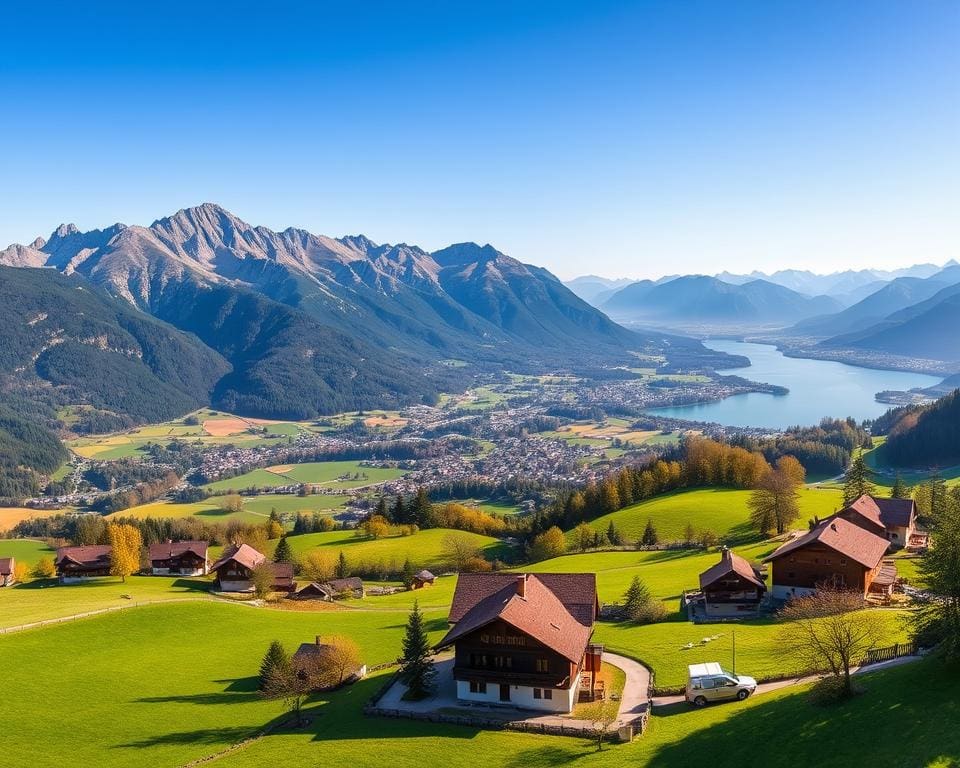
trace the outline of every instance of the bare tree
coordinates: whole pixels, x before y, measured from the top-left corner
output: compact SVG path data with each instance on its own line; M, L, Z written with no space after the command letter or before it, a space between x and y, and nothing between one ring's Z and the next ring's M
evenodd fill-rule
M787 622L781 634L781 647L804 661L809 668L817 670L829 669L834 679L842 682L844 696L852 695L851 670L867 652L883 639L882 625L876 612L864 610L864 600L859 592L839 589L828 584L811 595L793 599L780 614Z
M303 704L312 690L311 678L309 674L303 674L291 664L279 666L269 672L261 684L261 694L264 698L283 701L285 705L294 715L298 726L303 723L302 712Z
M604 739L610 726L617 720L619 712L619 704L611 700L603 700L592 704L582 710L583 719L587 720L590 724L590 729L596 741L598 751L602 751Z
M480 556L480 552L477 546L466 534L459 532L448 533L442 540L441 547L444 557L455 566L459 572L471 558Z

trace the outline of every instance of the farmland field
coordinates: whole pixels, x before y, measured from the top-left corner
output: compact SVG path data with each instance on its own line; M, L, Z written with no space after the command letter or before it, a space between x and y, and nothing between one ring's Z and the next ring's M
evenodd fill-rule
M240 490L251 487L276 487L298 483L322 484L334 488L350 489L377 484L403 476L404 470L364 466L358 461L329 461L304 463L293 465L280 465L265 469L256 469L241 475L214 482L205 487L213 491ZM338 481L338 477L349 475L350 479Z
M735 540L748 540L756 537L749 524L749 512L747 504L751 491L716 488L678 491L649 499L596 519L588 524L596 530L605 532L611 521L626 540L635 541L640 538L648 520L652 521L661 541L682 541L688 522L697 531L710 530L720 537ZM804 488L800 492L799 504L802 517L794 525L805 528L806 521L816 515L822 518L834 513L842 505L842 495L837 490Z
M44 542L27 539L0 539L0 558L13 557L18 561L33 566L43 557L48 557L52 559L56 551Z
M36 509L23 507L0 507L0 533L11 529L20 522L29 519L47 517L65 513L71 511L71 508L47 510Z

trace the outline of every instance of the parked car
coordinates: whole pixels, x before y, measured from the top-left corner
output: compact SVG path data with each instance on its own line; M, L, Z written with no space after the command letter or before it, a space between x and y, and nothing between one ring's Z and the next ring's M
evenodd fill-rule
M686 701L698 706L703 706L707 703L734 699L743 701L757 689L757 683L754 678L729 672L723 669L718 662L688 665L688 679L685 696Z

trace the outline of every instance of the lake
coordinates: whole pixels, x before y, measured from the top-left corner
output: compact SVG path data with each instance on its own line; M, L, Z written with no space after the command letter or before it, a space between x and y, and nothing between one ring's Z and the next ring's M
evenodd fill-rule
M858 420L877 417L892 406L875 401L876 393L886 390L906 390L933 386L941 381L941 377L905 372L868 369L837 362L787 357L771 345L722 340L706 340L705 344L708 348L748 357L752 363L750 367L725 370L721 372L788 388L789 394L782 396L758 393L739 394L714 403L650 409L651 413L678 418L717 423L728 426L747 426L771 428L783 428L795 425L815 425L824 417L853 417Z

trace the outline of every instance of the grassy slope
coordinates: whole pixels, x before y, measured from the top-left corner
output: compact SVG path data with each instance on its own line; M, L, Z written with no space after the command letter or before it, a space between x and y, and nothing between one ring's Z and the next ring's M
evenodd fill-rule
M427 529L410 536L392 536L377 540L355 537L353 530L290 536L289 541L298 556L317 547L326 550L335 556L342 550L350 563L383 561L388 564L394 561L401 565L407 556L416 567L440 566L445 560L443 549L444 538L451 533L467 538L489 558L503 557L508 547L497 539L476 534L445 529Z
M874 441L875 448L864 453L865 462L875 474L872 479L882 492L892 487L898 474L909 485L915 485L929 478L935 473L931 470L916 470L893 467L887 461L884 449L885 437L876 437ZM939 472L950 486L960 484L960 465L951 467L939 468Z
M712 488L679 491L647 500L601 517L589 524L594 528L605 532L611 521L622 534L632 541L640 538L648 520L652 521L662 541L674 541L683 539L687 524L691 523L696 531L711 530L719 536L739 540L749 539L754 535L749 525L749 512L747 504L751 491ZM832 513L841 506L841 494L835 490L805 488L801 490L799 503L802 516L796 525L802 526L814 515L824 517Z
M56 551L41 541L26 539L0 539L0 558L13 557L18 561L33 566L43 557L53 558Z
M402 476L404 472L400 470L382 468L364 467L355 461L330 461L299 464L282 473L259 469L231 478L214 482L207 486L210 490L219 491L252 487L274 487L302 482L313 483L323 483L332 487L348 489L380 483ZM354 480L338 481L337 478L346 473L360 473L362 478Z

